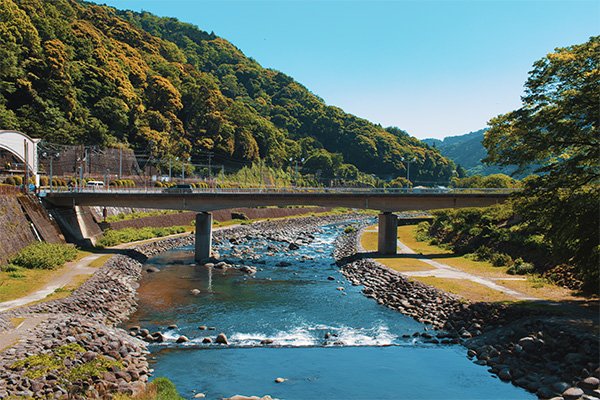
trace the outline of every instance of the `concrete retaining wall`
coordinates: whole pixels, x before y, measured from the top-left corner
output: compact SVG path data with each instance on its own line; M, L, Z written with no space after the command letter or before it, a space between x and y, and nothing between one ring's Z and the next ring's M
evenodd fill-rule
M23 194L15 193L5 193L0 195L0 264L6 263L9 259L23 248L32 243L38 241L38 234L41 239L54 243L65 242L53 221L51 221L48 215L37 201Z

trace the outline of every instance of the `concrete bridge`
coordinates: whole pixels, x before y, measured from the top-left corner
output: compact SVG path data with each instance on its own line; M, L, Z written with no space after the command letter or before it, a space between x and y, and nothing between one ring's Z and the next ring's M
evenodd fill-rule
M314 189L290 189L286 190L262 189L217 190L203 189L186 192L161 191L148 189L120 190L113 191L104 189L72 192L60 192L42 193L43 200L50 207L75 210L82 206L124 207L197 211L195 230L196 239L195 250L195 260L202 260L209 257L212 239L212 216L210 211L230 208L268 206L316 206L379 210L379 222L378 251L383 254L396 254L398 217L392 212L415 210L425 210L449 208L480 207L501 203L509 197L511 191L482 189L455 190L421 189L330 189L316 188ZM80 231L85 238L85 229L81 227ZM73 223L78 223L76 217Z

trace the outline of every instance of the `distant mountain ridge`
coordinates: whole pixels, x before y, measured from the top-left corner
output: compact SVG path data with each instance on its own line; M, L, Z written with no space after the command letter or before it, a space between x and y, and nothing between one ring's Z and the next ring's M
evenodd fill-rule
M487 155L487 151L482 143L485 133L489 128L485 128L479 130L461 135L447 137L442 140L433 138L423 139L422 141L430 146L439 150L443 156L450 158L458 166L462 166L466 170L468 175L489 175L499 173L510 175L518 168L514 167L507 167L491 166L485 165L482 161ZM517 174L517 178L523 176Z

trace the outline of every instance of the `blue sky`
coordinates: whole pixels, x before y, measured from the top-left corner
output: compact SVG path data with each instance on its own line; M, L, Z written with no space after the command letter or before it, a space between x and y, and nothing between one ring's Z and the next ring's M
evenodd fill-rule
M456 135L483 128L490 118L519 107L524 83L534 61L543 57L555 48L585 42L589 37L600 33L600 0L582 1L316 1L299 1L109 0L96 0L121 9L144 10L162 16L175 17L228 40L265 67L277 69L293 77L328 103L384 126L395 125L420 138Z

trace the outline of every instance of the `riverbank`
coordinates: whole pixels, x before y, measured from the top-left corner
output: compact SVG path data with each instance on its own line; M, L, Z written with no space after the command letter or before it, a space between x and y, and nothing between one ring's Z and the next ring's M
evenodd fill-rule
M19 343L0 354L0 397L14 396L59 397L71 392L85 390L88 397L100 397L113 392L135 394L142 391L152 371L148 364L146 343L117 325L127 320L137 306L136 293L146 259L167 250L193 244L193 235L188 235L143 244L123 255L113 257L69 297L0 313L0 331L10 330L14 318L41 318L38 325L24 332ZM469 347L469 356L475 358L478 365L486 365L503 380L508 380L535 393L543 399L562 393L565 399L580 398L569 395L580 393L573 385L577 383L592 395L597 388L597 338L583 335L563 320L544 315L525 307L515 307L502 304L470 303L421 283L409 281L400 274L357 254L360 229L347 229L336 241L334 255L342 272L353 285L364 285L363 293L379 303L430 325L432 329L418 333L425 343L461 343ZM227 228L214 232L214 243L227 241L234 245L248 238L269 239L280 243L279 250L286 251L310 244L312 233L322 225L361 217L346 215L268 221ZM71 381L50 370L44 374L32 374L32 368L14 365L16 361L34 354L54 354L67 344L78 344L82 349L68 362L72 365L83 365L99 359L118 362L98 376ZM251 263L260 257L241 245L237 252ZM362 220L354 226L363 227L367 224Z
M584 395L599 397L598 338L591 331L550 313L542 307L529 307L518 304L486 303L472 303L417 281L411 281L401 274L371 259L363 258L358 255L360 232L352 232L339 237L335 256L345 276L355 285L364 285L363 293L381 304L399 311L431 326L440 333L427 332L422 335L431 343L462 343L469 348L468 354L477 364L490 367L490 371L504 381L509 381L534 393L540 398L552 398L577 399Z
M13 397L59 397L84 391L87 397L102 397L109 393L137 394L143 390L151 372L146 357L148 353L145 342L131 336L129 332L116 326L123 323L136 308L136 289L143 272L143 263L150 257L173 248L194 244L193 234L142 244L126 253L113 256L89 279L68 297L15 309L0 313L0 332L12 330L14 318L22 319L42 317L38 325L24 332L21 336L19 342L0 353L0 398ZM213 233L215 242L226 240L235 241L249 235L258 236L262 235L289 245L302 246L310 242L307 233L323 224L348 219L344 214L330 216L298 218L291 221L277 220L224 228ZM69 359L69 365L91 365L99 359L104 364L115 362L119 363L87 376L83 375L74 380L54 369L53 365L38 366L39 359L31 359L31 355L46 355L52 358L64 351L63 347L70 344L81 346L81 351L74 352ZM15 362L24 359L29 361L22 365Z

